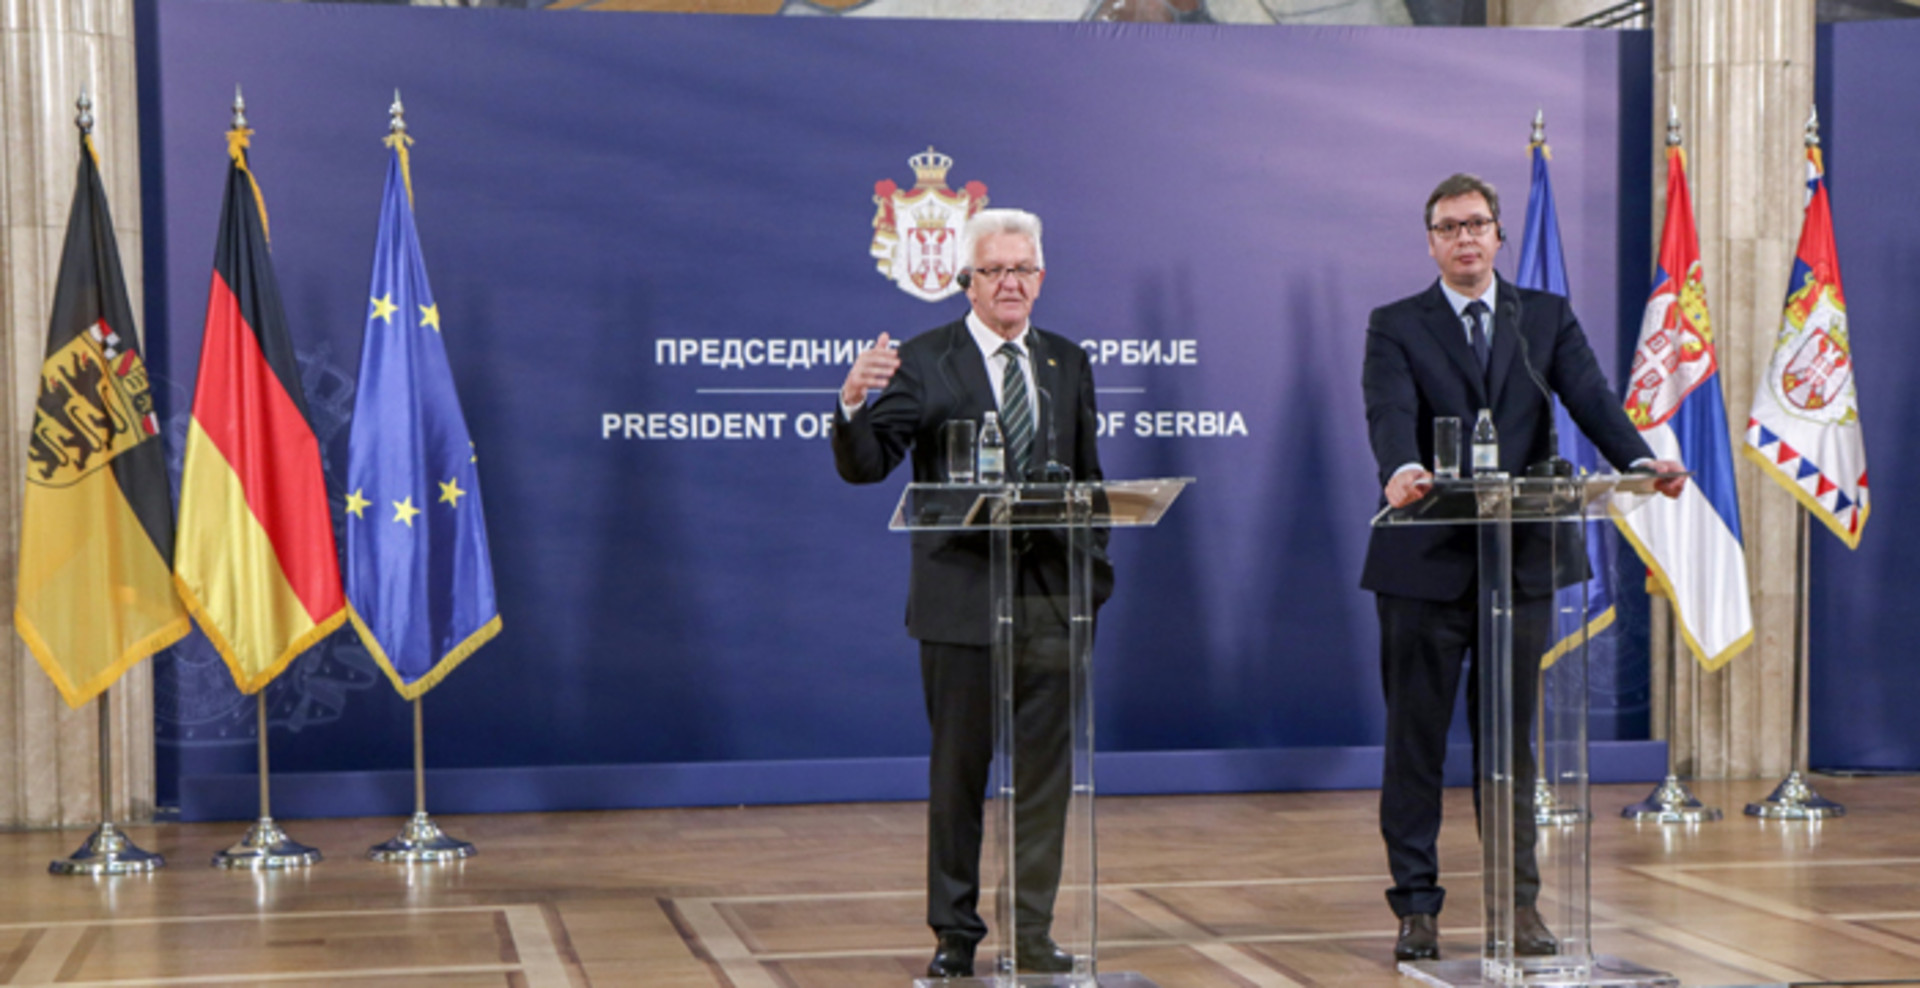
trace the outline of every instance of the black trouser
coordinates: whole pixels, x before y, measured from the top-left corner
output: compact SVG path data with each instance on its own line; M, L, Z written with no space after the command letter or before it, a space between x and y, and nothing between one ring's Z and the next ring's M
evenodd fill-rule
M988 929L978 910L983 819L993 743L993 702L990 648L925 642L921 646L923 686L932 734L928 823L928 922L936 934L958 934L978 942ZM1061 872L1062 845L1071 779L1070 742L1070 681L1065 637L1055 634L1016 643L1015 702L1016 925L1018 938L1048 935Z
M1379 820L1394 884L1386 896L1396 916L1440 913L1446 892L1438 883L1436 842L1441 823L1443 767L1451 718L1463 666L1467 666L1467 712L1473 740L1475 810L1479 816L1480 754L1478 639L1479 607L1473 595L1455 602L1435 602L1378 594L1377 605L1381 631L1382 678L1388 714ZM1539 668L1552 612L1552 597L1517 600L1513 634L1514 839L1515 899L1518 906L1534 905L1539 888L1533 796L1534 768L1531 735Z

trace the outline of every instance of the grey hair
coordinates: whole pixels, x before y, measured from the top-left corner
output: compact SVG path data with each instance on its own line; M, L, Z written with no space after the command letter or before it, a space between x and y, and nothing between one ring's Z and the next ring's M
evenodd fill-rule
M995 234L1017 234L1025 236L1033 246L1035 267L1045 270L1041 220L1033 213L1021 209L999 208L982 210L967 220L960 234L959 249L963 269L972 270L976 246L981 239Z

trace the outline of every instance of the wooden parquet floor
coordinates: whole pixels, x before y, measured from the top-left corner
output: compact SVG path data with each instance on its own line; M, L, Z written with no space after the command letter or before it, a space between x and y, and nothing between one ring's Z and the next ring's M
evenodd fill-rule
M70 988L187 985L305 988L520 986L524 988L904 988L925 963L933 942L921 923L922 804L860 804L439 818L448 832L476 843L480 855L456 865L407 868L364 861L363 849L396 833L399 819L283 821L294 838L322 849L328 859L308 870L272 875L211 870L210 854L241 836L243 824L134 826L135 841L168 857L168 867L148 876L107 879L50 877L45 865L78 845L79 831L0 833L0 985L58 985ZM1849 816L1808 826L1742 818L1740 808L1769 788L1762 782L1696 784L1696 793L1730 817L1691 829L1627 824L1614 814L1650 787L1597 788L1592 876L1597 950L1675 973L1687 986L1821 982L1920 983L1920 778L1820 779L1818 789L1848 806ZM1138 971L1164 988L1405 985L1389 959L1395 924L1383 902L1384 862L1374 822L1373 791L1110 799L1101 804L1102 971ZM1464 957L1475 949L1477 851L1467 790L1449 790L1442 856L1453 897L1442 920L1443 949Z

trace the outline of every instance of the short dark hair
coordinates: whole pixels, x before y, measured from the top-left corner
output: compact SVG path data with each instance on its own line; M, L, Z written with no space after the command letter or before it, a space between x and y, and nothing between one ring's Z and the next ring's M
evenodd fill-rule
M1500 220L1500 203L1498 194L1492 185L1479 177L1468 173L1455 173L1444 180L1433 190L1425 205L1425 226L1431 227L1434 206L1440 201L1476 192L1483 196L1496 222Z

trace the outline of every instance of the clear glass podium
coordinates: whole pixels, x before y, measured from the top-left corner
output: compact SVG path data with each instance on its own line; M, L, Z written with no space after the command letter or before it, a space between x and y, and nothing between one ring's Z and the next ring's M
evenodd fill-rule
M1096 538L1102 530L1154 526L1192 478L1173 478L1057 484L910 484L903 493L889 526L894 532L980 532L989 542L994 708L994 746L981 867L981 888L992 897L992 926L972 979L916 979L914 985L936 988L967 986L1099 986L1103 988L1153 988L1152 982L1134 973L1098 973L1096 959L1098 940L1092 670ZM1049 819L1064 811L1050 936L1074 961L1070 972L1023 971L1015 945L1016 903L1020 901L1019 821L1026 812ZM1024 693L1045 677L1064 677L1068 729L1063 751L1054 731L1035 732L1018 719ZM1021 804L1022 759L1029 771L1065 758L1070 786L1043 807ZM1022 586L1021 555L1037 551L1064 553L1066 582L1041 596ZM1026 633L1028 623L1064 619L1064 649L1036 646Z
M1545 704L1538 761L1542 788L1565 813L1563 826L1538 829L1539 912L1560 943L1555 956L1517 956L1515 948L1515 840L1517 787L1535 788L1535 780L1515 777L1516 745L1525 745L1529 724L1514 724L1514 662L1540 662L1541 655L1514 655L1515 601L1513 583L1515 525L1544 525L1547 560L1559 588L1549 626L1585 625L1588 564L1586 520L1632 513L1654 496L1655 475L1642 474L1512 478L1495 474L1438 482L1426 497L1400 509L1383 509L1372 521L1376 527L1415 525L1468 525L1476 528L1482 586L1477 652L1479 717L1482 728L1479 765L1484 943L1481 958L1402 963L1400 973L1426 983L1451 988L1488 985L1569 986L1678 986L1674 976L1594 952L1592 939L1588 749L1587 656L1584 635L1571 640L1541 677L1547 695L1561 702Z

